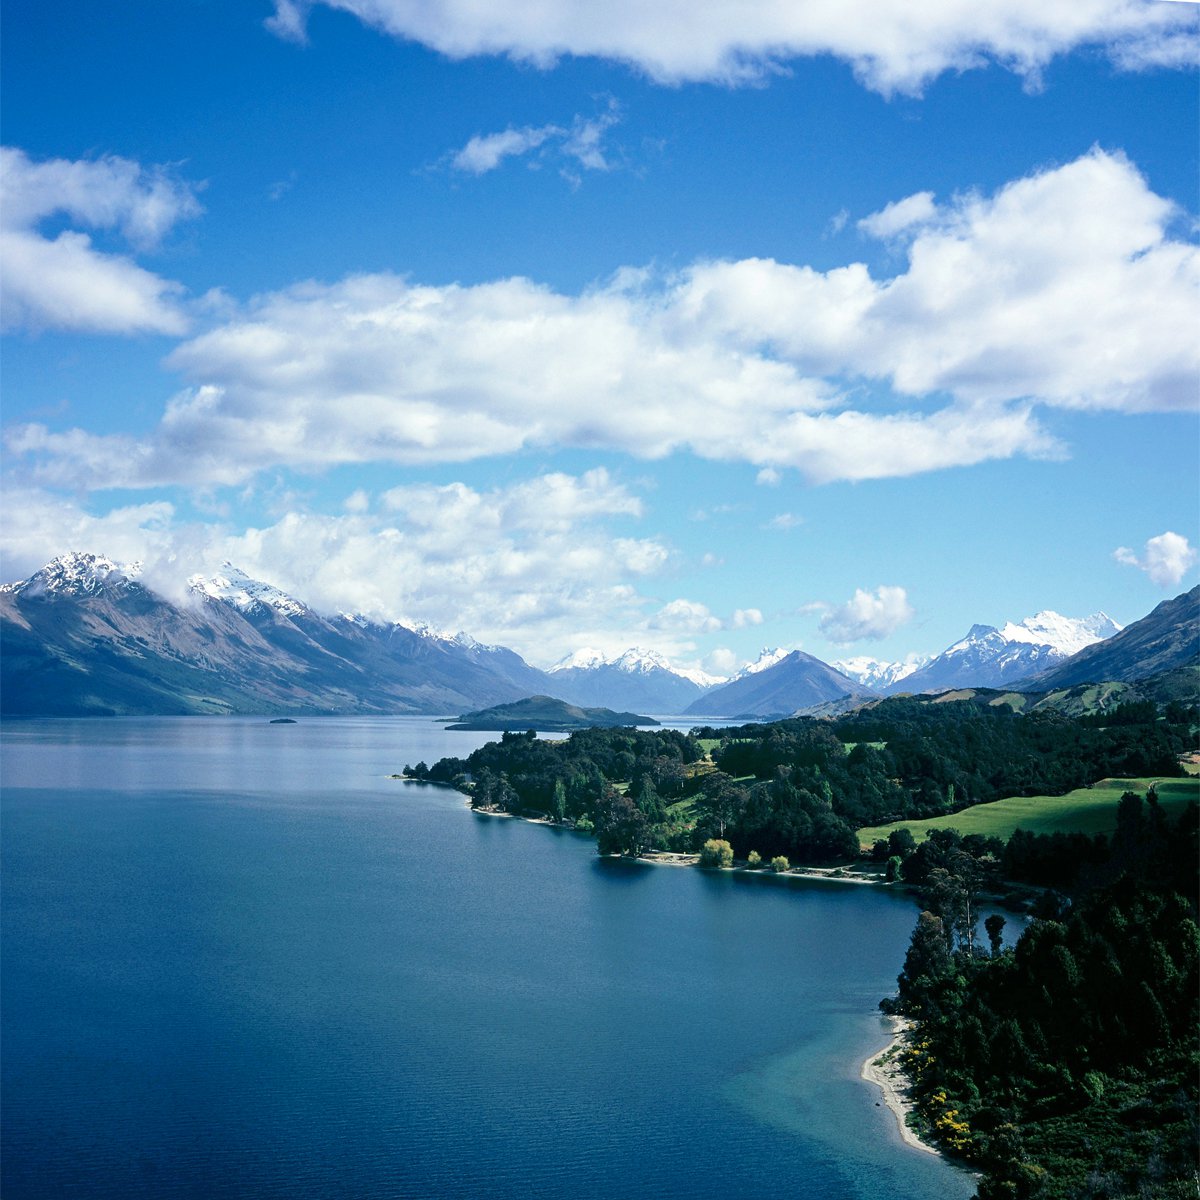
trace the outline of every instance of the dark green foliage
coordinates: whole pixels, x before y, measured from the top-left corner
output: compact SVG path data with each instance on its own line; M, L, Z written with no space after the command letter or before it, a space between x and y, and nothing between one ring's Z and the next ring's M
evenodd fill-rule
M508 733L464 759L451 758L405 770L410 776L472 787L477 806L594 823L607 786L620 784L645 821L645 847L696 852L710 837L729 841L738 855L754 847L766 860L782 854L794 862L844 862L859 857L856 829L867 824L942 813L1008 794L1064 791L1107 775L1175 775L1187 728L1164 720L1097 727L1051 713L1017 716L1008 707L897 698L833 721L802 718L722 730L587 729L560 741L538 739L530 733ZM1003 845L969 838L942 845L935 836L916 848L911 833L901 829L876 849L875 860L902 859L901 878L921 886L951 851L963 850L979 863L984 878L998 874ZM1074 871L1066 886L1095 865L1098 843L1086 840L1049 846L1018 840L1003 865L1013 878L1036 883L1062 883L1067 861ZM720 742L712 754L716 770L693 768L701 757L700 736ZM1138 835L1145 844L1128 852L1145 856L1154 837ZM479 782L485 771L508 786Z
M1172 826L1152 804L1132 794L1122 799L1118 834L1091 865L1091 882L1071 901L1054 896L1012 949L1002 948L1002 917L987 920L990 956L972 947L961 926L956 939L950 931L970 878L953 878L956 868L972 869L953 847L940 847L947 865L930 868L926 887L945 913L922 912L900 975L898 996L884 1007L913 1016L919 1025L906 1061L921 1110L937 1137L985 1171L978 1198L1036 1197L1040 1200L1194 1195L1197 1145L1197 1064L1200 1059L1200 931L1191 897L1196 895L1196 809ZM1173 885L1186 877L1183 893Z

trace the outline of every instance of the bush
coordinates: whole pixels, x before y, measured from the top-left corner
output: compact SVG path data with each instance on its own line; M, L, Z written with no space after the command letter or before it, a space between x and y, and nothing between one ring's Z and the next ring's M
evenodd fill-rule
M733 861L733 850L731 844L723 839L710 839L704 843L700 853L700 865L708 867L717 867L726 868L731 866Z
M772 858L770 866L773 871L778 873L787 872L790 868L790 863L786 856L781 855Z
M750 869L759 869L762 864L762 857L757 851L753 850L748 853L747 864Z

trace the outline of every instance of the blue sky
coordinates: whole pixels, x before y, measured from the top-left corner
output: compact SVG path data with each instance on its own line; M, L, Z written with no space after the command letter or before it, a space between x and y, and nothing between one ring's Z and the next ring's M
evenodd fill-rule
M226 559L321 606L464 629L546 665L585 643L613 652L637 643L723 674L769 645L799 646L826 659L939 651L976 622L1003 624L1047 607L1076 617L1101 609L1125 623L1196 581L1198 428L1197 6L1183 3L959 4L840 6L628 1L604 8L563 0L533 6L375 0L126 2L113 11L51 1L9 0L4 9L3 577L18 578L70 548L146 561L148 577L169 593Z

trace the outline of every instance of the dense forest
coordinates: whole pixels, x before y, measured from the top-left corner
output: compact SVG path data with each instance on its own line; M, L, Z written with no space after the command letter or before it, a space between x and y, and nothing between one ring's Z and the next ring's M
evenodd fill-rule
M649 849L697 852L709 838L728 840L739 858L785 856L793 862L826 862L858 857L856 830L866 825L938 815L1009 795L1061 794L1103 777L1176 776L1196 712L1175 703L1160 714L1154 706L1130 707L1109 725L1047 712L1019 715L1006 706L972 701L941 703L925 698L895 698L836 720L798 718L762 725L680 731L585 730L562 741L539 740L531 733L508 733L467 757L405 767L409 776L452 784L470 792L475 807L512 812L545 814L595 833L602 852L639 853Z
M1127 793L1120 801L1116 834L1110 839L1083 839L1059 883L1070 882L1069 892L1050 892L1014 947L1003 946L1003 916L986 918L987 947L976 938L978 895L989 853L963 839L944 835L908 852L905 877L920 880L925 909L919 916L901 974L898 996L882 1006L915 1021L901 1058L928 1135L983 1170L978 1200L1116 1200L1181 1200L1197 1196L1197 1074L1200 1067L1200 934L1196 922L1198 815L1194 805L1172 824L1152 797ZM1024 835L1005 848L1013 862L1045 872L1056 839Z

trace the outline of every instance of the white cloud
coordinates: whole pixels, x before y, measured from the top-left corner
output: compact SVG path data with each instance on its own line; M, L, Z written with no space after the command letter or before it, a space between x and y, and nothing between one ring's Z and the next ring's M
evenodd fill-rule
M1000 63L1036 84L1040 70L1056 57L1081 47L1102 48L1120 68L1137 69L1152 65L1189 66L1197 57L1194 24L1180 6L1140 3L1135 0L1077 0L1070 4L1046 4L1038 0L932 0L915 6L907 0L874 0L868 10L824 0L713 0L699 5L683 0L616 0L601 6L581 0L545 0L537 4L481 5L474 0L275 0L275 14L267 23L278 35L304 41L306 14L317 2L353 14L365 23L398 38L417 41L453 58L499 54L547 68L564 56L590 56L627 63L661 83L706 80L733 85L760 80L798 58L830 54L850 64L863 84L884 93L917 91L940 74Z
M722 622L702 603L680 598L663 605L650 619L647 626L650 630L692 634L701 634L714 632L722 628Z
M577 114L567 128L553 123L537 127L508 128L496 133L475 135L459 150L448 155L450 167L478 176L496 169L508 158L521 157L539 149L543 151L541 157L561 161L570 161L587 170L607 171L611 168L603 142L608 130L620 121L620 110L615 101L610 100L606 111L590 119Z
M718 647L702 659L702 669L710 674L721 677L730 677L742 664L742 660L730 649L726 647Z
M169 402L159 427L144 440L26 426L11 431L9 448L32 457L39 480L66 486L231 485L280 464L302 469L371 461L411 464L464 461L544 446L613 450L653 459L680 451L777 472L793 467L816 483L901 476L1017 455L1050 456L1062 450L1036 419L1037 405L1124 412L1193 410L1200 367L1200 251L1167 233L1176 213L1122 156L1098 152L1007 185L992 197L962 196L940 207L907 244L907 267L891 279L876 279L858 262L826 272L767 260L700 263L673 277L629 269L574 297L517 277L476 285L422 286L392 275L356 276L331 285L307 283L259 298L239 315L178 347L168 361L196 382Z
M735 609L731 623L734 628L742 628L761 625L764 619L761 611L757 608Z
M1135 566L1144 571L1155 585L1161 588L1176 587L1198 559L1197 550L1191 547L1187 538L1171 531L1167 532L1147 540L1141 558L1127 547L1119 547L1114 553L1114 558L1122 564Z
M771 467L764 467L756 474L756 483L762 486L777 486L782 480L782 473L778 470Z
M97 250L88 234L69 228L50 238L38 232L39 224L58 213L90 229L115 230L138 252L153 250L176 223L201 212L193 186L175 180L164 167L145 168L129 160L111 156L82 162L57 159L34 162L19 148L0 148L0 258L3 262L3 290L0 296L0 324L5 328L60 328L102 333L152 332L182 334L189 324L177 302L183 287L142 268L127 256Z
M538 128L528 127L519 129L509 128L501 132L473 136L463 148L453 154L450 161L455 169L478 175L486 173L498 167L505 158L523 155L540 146L552 135L562 136L564 132L559 126L547 125Z
M937 213L933 192L924 191L889 204L882 210L858 221L858 228L869 235L878 239L888 239L933 220Z
M791 530L804 522L802 517L790 512L776 514L762 527L771 530L785 532Z
M450 630L464 629L482 640L509 645L539 665L547 665L585 643L627 647L632 632L656 630L655 645L667 655L687 655L694 647L693 636L721 625L703 606L682 600L662 606L639 589L670 562L670 549L654 536L634 536L618 527L641 516L641 500L601 468L576 476L549 474L485 491L462 484L403 486L373 497L357 491L340 514L289 511L267 526L238 529L223 520L206 523L183 521L168 502L129 506L95 517L77 502L36 489L10 486L4 497L5 521L0 533L4 580L25 578L55 554L73 550L97 550L120 560L143 560L149 583L176 600L184 595L183 581L194 572L214 572L226 558L253 576L275 583L324 612L359 611L379 620L423 620Z
M887 637L915 617L915 612L908 602L905 588L893 586L880 586L873 594L862 589L856 589L854 596L846 603L831 610L819 621L819 630L834 644L842 645L865 640L877 640Z

